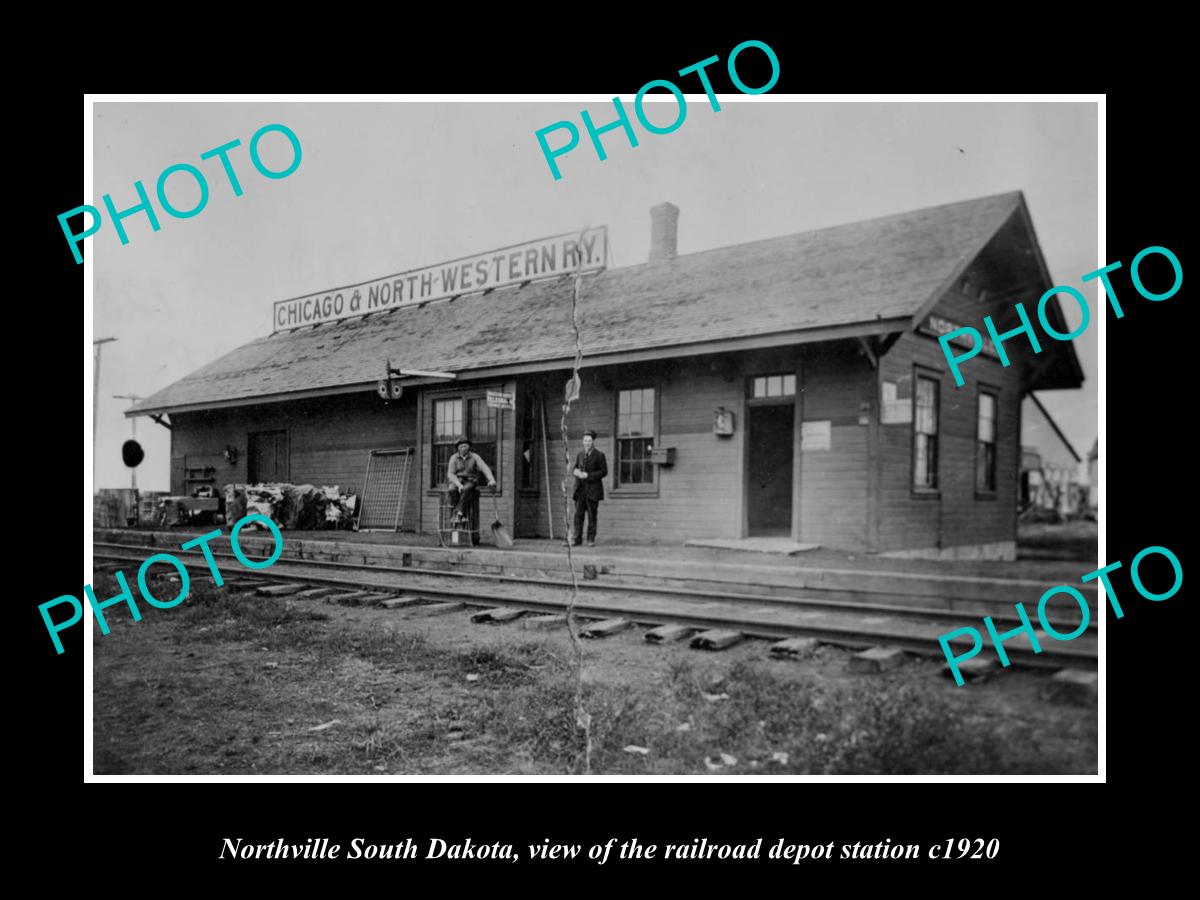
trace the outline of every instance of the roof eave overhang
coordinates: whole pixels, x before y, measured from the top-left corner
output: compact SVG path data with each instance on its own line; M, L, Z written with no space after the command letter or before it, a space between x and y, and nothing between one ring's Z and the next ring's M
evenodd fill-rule
M1031 389L1068 389L1081 387L1086 378L1072 341L1062 342L1051 340L1050 342L1062 355L1070 372L1053 380L1031 386ZM1030 236L1035 258L1044 283L1044 289L1049 290L1054 284L1034 228L1028 207L1022 192L1018 205L1018 212ZM1065 323L1056 298L1054 303L1046 305L1053 326L1065 333Z
M911 329L911 316L906 315L859 322L767 334L584 355L582 366L590 367L748 350L888 334ZM147 416L155 414L198 412L208 410L286 402L375 390L375 380L303 390L180 404L148 405L125 411L126 417ZM565 356L455 371L458 380L478 380L570 368L574 356ZM402 380L405 386L418 386L426 384L446 384L445 380L428 378L407 378Z

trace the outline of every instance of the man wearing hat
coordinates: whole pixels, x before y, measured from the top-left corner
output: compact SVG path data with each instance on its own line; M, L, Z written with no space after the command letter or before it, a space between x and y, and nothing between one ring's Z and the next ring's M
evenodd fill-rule
M605 455L593 446L597 433L592 430L587 430L582 434L583 449L577 456L573 473L576 479L574 493L575 506L573 540L575 546L579 546L582 539L585 513L588 520L587 546L594 546L597 529L597 515L599 502L604 499L603 479L608 475L608 469Z
M491 470L479 455L471 451L471 441L463 434L456 439L457 452L450 457L447 472L447 480L450 486L448 491L450 502L454 504L454 522L466 521L465 511L476 497L480 478L485 478L489 487L495 487L496 481Z

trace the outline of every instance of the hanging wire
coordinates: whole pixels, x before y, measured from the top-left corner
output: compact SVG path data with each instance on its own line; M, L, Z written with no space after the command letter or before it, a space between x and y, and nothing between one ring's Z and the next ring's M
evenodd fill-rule
M579 399L581 391L580 369L584 358L578 316L582 275L583 255L578 250L589 227L585 226L577 242L577 261L572 288L572 325L574 333L575 353L571 378L565 385L560 428L566 468L562 482L565 522L571 523L569 484L573 483L567 419L572 403ZM573 535L569 524L567 530L567 557L571 586L566 614L567 628L575 654L576 670L575 709L576 726L583 731L585 741L584 774L591 774L592 737L591 732L591 716L583 706L583 649L575 616L578 586L572 551Z

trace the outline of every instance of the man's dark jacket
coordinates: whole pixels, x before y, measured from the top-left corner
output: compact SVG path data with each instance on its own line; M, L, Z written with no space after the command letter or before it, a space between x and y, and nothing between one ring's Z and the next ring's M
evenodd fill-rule
M608 474L607 460L602 452L593 447L589 456L582 450L576 457L574 468L587 472L587 479L576 478L573 499L578 500L581 496L585 496L589 499L598 501L604 499L604 491L603 480Z

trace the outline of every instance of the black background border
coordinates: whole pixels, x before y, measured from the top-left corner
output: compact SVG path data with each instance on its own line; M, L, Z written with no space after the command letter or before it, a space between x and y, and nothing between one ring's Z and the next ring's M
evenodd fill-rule
M14 446L34 464L27 483L40 485L36 511L8 543L21 558L10 560L25 654L15 681L22 726L9 740L28 800L22 806L26 852L61 862L81 840L86 865L97 873L109 863L187 872L189 883L301 875L308 884L371 873L399 886L415 865L434 878L495 880L505 870L530 885L573 869L595 884L656 871L677 884L716 885L723 877L789 877L798 888L816 873L854 873L854 883L894 884L906 872L925 885L971 889L1002 869L1014 878L1051 858L1067 866L1108 850L1119 858L1162 836L1152 805L1168 802L1186 763L1173 733L1189 694L1185 670L1184 591L1162 604L1142 600L1118 577L1126 618L1107 618L1107 780L1120 794L1122 828L1113 825L1112 793L1102 803L1093 786L1037 783L691 784L406 783L338 784L83 784L82 780L82 628L66 635L67 654L55 657L35 605L47 598L80 591L73 547L81 439L74 415L81 379L50 310L70 311L81 296L82 267L74 264L54 217L82 202L80 154L83 94L67 87L40 95L27 113L39 129L33 178L20 179L33 236L19 240L40 261L23 314L32 315L10 360L10 374L23 356L38 363L30 379L10 378ZM1170 547L1189 570L1179 508L1188 485L1189 389L1185 283L1179 295L1159 304L1122 292L1126 318L1107 316L1107 435L1100 448L1108 469L1106 561L1129 560L1152 543ZM958 837L1000 838L1002 853L991 863L876 863L762 867L744 863L606 866L415 863L369 864L217 863L221 837L300 840L317 835L345 844L353 835L383 842L469 835L474 841L592 843L616 837L659 843L703 836L720 843L785 837L790 842L939 842ZM461 91L480 89L464 82L484 74L490 92L597 92L630 96L644 82L728 49L747 36L767 41L780 57L782 75L772 93L861 89L985 91L1043 88L1047 85L890 78L847 85L811 61L811 38L753 27L735 38L712 34L640 39L573 41L568 51L531 41L501 54L472 49L439 59L394 56L376 73L345 78L336 90ZM1178 102L1169 91L1131 89L1107 94L1107 259L1126 263L1146 245L1169 246L1187 269L1183 236L1184 141L1173 139ZM203 78L154 87L166 91L243 90L248 86ZM334 89L326 78L302 77L288 89ZM762 82L748 65L742 76L751 84Z

